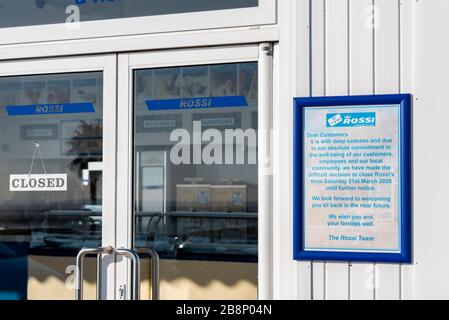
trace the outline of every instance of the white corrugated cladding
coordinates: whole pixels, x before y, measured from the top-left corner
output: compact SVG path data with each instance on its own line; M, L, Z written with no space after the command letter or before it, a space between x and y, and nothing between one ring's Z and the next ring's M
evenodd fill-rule
M449 273L446 269L449 262L449 214L447 198L449 175L449 149L445 137L446 133L437 132L435 122L441 122L440 128L446 127L449 116L448 102L443 102L448 91L449 58L449 25L445 16L449 11L449 0L280 0L279 5L280 41L278 52L280 59L276 72L279 78L279 87L276 95L279 105L274 111L274 127L277 132L275 155L273 242L274 298L291 299L382 299L449 298ZM401 93L415 94L414 115L414 191L413 244L414 264L408 265L341 262L296 262L292 260L292 123L291 98L295 96L314 96Z

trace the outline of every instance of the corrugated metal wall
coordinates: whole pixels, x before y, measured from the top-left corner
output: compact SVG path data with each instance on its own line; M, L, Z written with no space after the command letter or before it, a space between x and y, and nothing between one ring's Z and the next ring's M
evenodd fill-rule
M403 14L410 1L388 0L311 0L311 92L311 96L398 93L404 90L401 68L403 57L402 39L404 35ZM313 282L312 299L401 299L401 266L397 265L315 262L312 264Z
M414 87L413 57L414 49L414 20L415 0L298 0L290 1L281 0L279 3L281 32L280 41L280 59L291 61L288 68L280 61L280 96L283 89L283 79L282 72L290 72L290 89L294 96L314 96L400 93L404 92L413 93ZM282 224L282 220L291 222L291 218L286 216L285 206L280 199L278 204L275 200L274 226L280 229L274 230L275 242L274 252L275 258L274 270L275 274L274 297L289 299L403 299L413 298L414 293L413 288L409 288L414 276L413 266L346 262L342 263L328 262L291 262L291 247L276 247L286 242L291 233ZM285 169L281 163L278 170L280 185L292 169ZM281 139L287 131L280 124L278 128ZM279 120L282 124L282 114L278 114ZM287 198L281 198L291 202L291 196ZM299 60L292 62L293 55ZM280 97L281 104L287 103ZM282 262L276 264L277 259Z

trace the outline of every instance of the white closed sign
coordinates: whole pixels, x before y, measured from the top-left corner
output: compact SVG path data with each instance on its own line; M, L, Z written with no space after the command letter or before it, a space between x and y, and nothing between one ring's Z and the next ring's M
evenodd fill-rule
M28 191L67 191L67 174L23 174L19 175L10 175L10 188L9 188L11 192Z

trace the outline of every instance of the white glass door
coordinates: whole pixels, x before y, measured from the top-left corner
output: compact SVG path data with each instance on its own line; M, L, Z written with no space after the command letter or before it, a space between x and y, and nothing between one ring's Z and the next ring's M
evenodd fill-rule
M50 299L75 299L76 256L82 248L96 248L115 245L115 233L116 103L116 55L106 55L95 57L63 58L20 61L14 62L0 62L0 299L29 299L33 300ZM96 258L91 256L84 259L83 299L96 299L98 294L105 298L114 298L114 264L105 258L96 269ZM100 273L102 277L100 287L97 278Z
M271 46L267 44L220 48L208 48L119 55L118 130L118 158L117 247L131 249L138 254L139 267L125 260L117 265L116 291L119 298L165 299L256 299L263 296L259 290L265 287L267 264L266 248L269 244L265 232L271 212L266 199L271 197L266 176L271 175L260 167L261 152L266 151L269 140L267 118L271 109L271 89L272 55ZM261 83L270 93L260 94Z
M270 261L271 174L269 161L272 84L272 48L270 44L230 47L204 48L142 53L0 62L0 299L253 299L269 297Z

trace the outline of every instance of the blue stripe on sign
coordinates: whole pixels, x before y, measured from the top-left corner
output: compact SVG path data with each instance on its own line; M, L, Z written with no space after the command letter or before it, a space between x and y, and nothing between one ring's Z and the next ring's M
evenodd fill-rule
M221 97L198 97L194 98L174 99L152 100L146 100L147 107L149 111L174 110L204 109L211 108L239 107L247 107L248 105L246 98L243 96L225 96Z
M95 109L93 104L89 102L90 103L74 103L52 104L43 104L29 105L7 106L6 109L9 116L39 115L67 114L72 113L95 113Z

